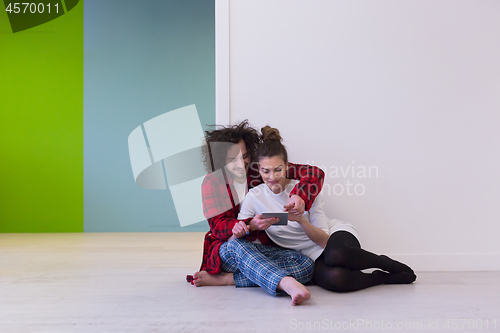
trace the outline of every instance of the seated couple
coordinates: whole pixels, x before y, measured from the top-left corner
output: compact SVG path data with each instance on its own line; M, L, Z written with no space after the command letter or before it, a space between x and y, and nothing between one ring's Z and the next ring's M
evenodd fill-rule
M210 173L205 177L202 188L204 214L208 221L210 228L205 237L203 259L200 271L187 278L195 286L222 285L234 285L238 287L260 286L273 295L291 295L293 305L299 305L310 297L310 291L303 285L311 281L327 290L341 292L354 291L381 284L395 284L412 283L417 278L411 268L384 255L377 255L361 248L356 230L350 223L337 220L330 220L325 216L322 197L318 196L323 184L324 173L318 167L289 163L278 129L267 127L262 128L260 135L245 121L237 125L206 132L207 149L204 153L208 170L224 170ZM287 225L274 226L278 218L262 218L261 212L289 211ZM232 146L222 145L217 152L215 142L231 142ZM379 268L370 274L360 271L369 268Z

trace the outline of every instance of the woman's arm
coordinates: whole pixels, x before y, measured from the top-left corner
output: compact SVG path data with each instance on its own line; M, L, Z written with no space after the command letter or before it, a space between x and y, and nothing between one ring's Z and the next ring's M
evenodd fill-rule
M265 230L275 223L280 220L276 218L267 218L263 219L261 214L257 214L257 210L255 204L255 199L254 195L252 191L250 191L242 202L238 216L238 219L246 219L245 221L251 220L247 224L250 232L258 230Z
M290 197L297 194L304 202L306 211L310 210L311 207L318 194L320 193L323 186L324 176L324 172L319 168L314 166L298 164L294 164L289 162L288 167L287 178L292 179L299 180L299 182L290 193Z
M329 238L329 234L328 219L324 211L324 202L322 196L323 195L319 195L314 202L309 211L310 222L303 216L298 217L293 214L289 214L289 219L292 220L297 221L301 226L308 237L315 243L323 248L325 247Z
M308 237L315 243L324 249L329 238L328 233L321 229L315 226L311 223L303 216L298 217L293 214L289 214L290 220L295 221L300 225Z
M207 220L209 224L212 235L220 239L224 240L228 240L233 234L233 228L240 220L236 219L233 214L221 214L221 215L208 219ZM251 218L243 220L248 225L252 219Z

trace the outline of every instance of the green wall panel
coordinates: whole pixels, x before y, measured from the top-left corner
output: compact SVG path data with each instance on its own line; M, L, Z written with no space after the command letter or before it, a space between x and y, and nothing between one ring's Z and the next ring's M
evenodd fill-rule
M0 188L0 232L83 232L83 1L80 1L71 11L53 20L30 29L12 33L3 2L0 6L0 120L2 127L0 134L1 183Z

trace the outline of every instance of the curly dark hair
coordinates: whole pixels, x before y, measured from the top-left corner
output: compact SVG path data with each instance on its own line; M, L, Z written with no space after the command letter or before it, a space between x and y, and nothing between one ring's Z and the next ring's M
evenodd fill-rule
M208 172L212 172L223 167L224 168L228 145L218 145L215 143L223 142L236 144L242 140L245 142L246 148L250 158L251 162L255 161L255 153L259 140L259 135L256 129L250 126L247 118L245 120L235 125L229 126L211 125L216 127L216 129L209 131L205 131L205 138L207 145L202 146L202 156L205 167Z

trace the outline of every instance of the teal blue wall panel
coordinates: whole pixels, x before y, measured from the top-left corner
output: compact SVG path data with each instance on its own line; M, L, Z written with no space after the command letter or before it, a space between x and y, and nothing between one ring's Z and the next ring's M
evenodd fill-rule
M138 187L134 182L128 150L127 139L131 131L148 120L169 111L195 103L203 129L208 129L207 125L215 124L215 1L200 0L162 1L85 0L84 17L84 232L204 231L209 230L206 221L182 228L181 229L169 190L149 190Z

